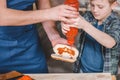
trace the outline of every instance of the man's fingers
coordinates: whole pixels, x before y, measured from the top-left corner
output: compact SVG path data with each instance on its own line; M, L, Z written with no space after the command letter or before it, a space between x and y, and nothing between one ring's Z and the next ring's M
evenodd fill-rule
M76 12L69 11L65 11L63 14L64 17L71 18L77 18L79 14Z
M76 22L68 18L64 17L59 17L59 20L68 24L72 24Z
M67 31L71 30L70 29L70 27L64 23L60 23L62 24L62 28Z
M68 5L65 5L65 9L73 11L77 11L77 9Z
M62 28L62 32L64 35L68 32L67 31Z
M75 16L78 16L79 14L79 12L66 10L63 12L66 14L71 14Z

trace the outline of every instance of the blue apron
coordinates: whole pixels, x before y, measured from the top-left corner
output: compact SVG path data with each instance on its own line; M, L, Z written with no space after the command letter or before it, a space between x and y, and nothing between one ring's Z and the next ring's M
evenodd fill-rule
M37 29L36 31L36 25L32 24L31 25L19 26L0 26L0 73L5 73L14 70L24 73L44 73L48 72L47 66L46 63L45 56L41 47L41 43L40 45L39 40ZM36 1L34 0L7 0L7 7L10 8L18 10L31 10L32 8L32 4ZM19 16L18 17L19 19Z

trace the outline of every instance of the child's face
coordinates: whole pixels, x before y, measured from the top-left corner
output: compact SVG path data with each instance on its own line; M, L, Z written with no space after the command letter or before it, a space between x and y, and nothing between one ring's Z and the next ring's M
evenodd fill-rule
M98 21L102 21L109 16L112 10L112 6L109 2L108 0L91 0L90 3L91 7L91 11L93 15Z

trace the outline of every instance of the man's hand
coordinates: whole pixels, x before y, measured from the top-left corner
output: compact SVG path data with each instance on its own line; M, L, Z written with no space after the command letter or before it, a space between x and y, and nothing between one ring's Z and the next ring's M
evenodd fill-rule
M59 38L52 40L51 43L53 47L57 44L67 44L68 46L67 40L63 38L59 37Z
M54 7L50 9L47 10L47 14L49 18L50 19L56 21L62 21L67 23L71 23L71 22L69 18L76 18L79 14L76 9L70 6L66 5L59 5L61 6Z

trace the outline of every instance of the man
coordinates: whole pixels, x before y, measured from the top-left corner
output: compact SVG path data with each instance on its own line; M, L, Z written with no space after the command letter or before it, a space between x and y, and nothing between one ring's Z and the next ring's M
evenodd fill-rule
M49 0L0 0L0 73L5 73L14 70L16 70L23 73L47 73L48 71L45 58L44 53L41 47L41 45L39 41L38 32L37 32L35 23L43 22L43 27L45 27L47 33L53 46L57 43L56 38L60 39L64 41L58 34L55 30L54 28L55 26L53 22L51 21L58 21L56 20L64 21L69 23L71 21L66 18L67 17L76 17L77 14L75 9L69 6L65 5L58 6L53 8L50 8L50 5ZM35 2L38 1L38 8L42 10L36 10L34 12L32 7L33 3ZM75 12L71 14L67 14L71 12Z

